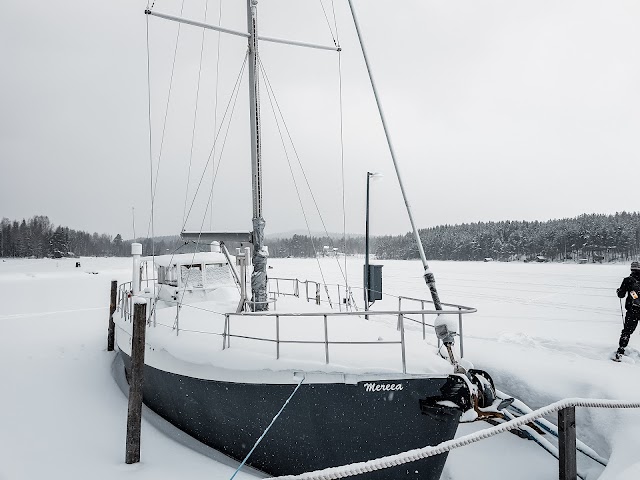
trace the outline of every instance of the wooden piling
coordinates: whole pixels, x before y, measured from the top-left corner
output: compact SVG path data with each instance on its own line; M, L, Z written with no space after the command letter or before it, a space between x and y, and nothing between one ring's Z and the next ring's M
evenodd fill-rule
M559 480L577 480L576 435L575 407L568 407L558 411L559 464Z
M133 334L131 352L131 364L129 378L129 397L127 422L126 455L125 462L129 464L140 462L141 412L142 414L143 386L144 378L143 374L145 347L146 313L146 303L135 303L134 307L133 330Z
M110 297L110 305L108 325L108 340L107 351L113 351L114 349L115 326L113 318L116 308L117 284L117 280L112 280L111 284Z

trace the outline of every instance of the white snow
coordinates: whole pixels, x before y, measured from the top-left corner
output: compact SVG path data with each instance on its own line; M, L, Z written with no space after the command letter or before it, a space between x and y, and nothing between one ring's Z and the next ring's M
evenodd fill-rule
M142 430L142 463L130 466L124 463L127 401L109 373L113 355L106 352L106 341L110 279L130 280L130 259L99 259L81 258L82 269L75 269L75 260L9 260L0 263L0 372L0 480L49 478L60 479L101 479L128 478L140 480L185 478L185 471L190 479L230 478L234 470L180 445L157 431L144 420ZM97 271L98 275L88 275L85 271Z
M0 263L0 371L2 426L0 430L0 479L63 478L99 478L166 479L179 477L200 478L230 478L233 469L176 443L145 420L142 435L142 463L133 467L123 464L127 401L111 376L110 365L114 355L105 351L110 280L130 281L131 259L82 258L82 268L75 268L75 260L9 260ZM431 262L442 300L476 307L479 313L464 316L464 357L491 373L500 389L525 401L533 409L567 397L583 397L640 400L640 332L631 337L630 354L620 365L608 359L615 349L622 324L615 290L628 272L628 265L508 264L496 262ZM557 461L535 444L508 434L504 434L450 453L442 479L557 479ZM639 479L640 411L578 409L578 436L611 462L605 470L579 455L581 469L591 479ZM428 299L419 262L384 261L384 292ZM270 259L270 276L320 279L315 260ZM327 283L344 283L334 258L320 259ZM359 282L362 270L362 259L348 259L349 276ZM460 426L458 436L489 426L480 422ZM374 305L374 309L397 308L397 300ZM437 341L429 328L427 342L433 346ZM421 341L421 327L410 333ZM324 362L321 354L316 365L320 371ZM361 289L353 293L360 305Z

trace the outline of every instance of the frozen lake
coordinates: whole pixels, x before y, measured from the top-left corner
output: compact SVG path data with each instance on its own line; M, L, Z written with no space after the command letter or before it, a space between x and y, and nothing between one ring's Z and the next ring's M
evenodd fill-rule
M0 263L0 362L2 428L0 432L0 479L63 478L96 478L169 479L188 474L189 478L229 478L234 471L173 442L146 422L143 426L142 464L127 467L123 462L127 402L109 374L112 354L105 352L109 285L111 279L130 281L130 259L82 258L82 268L75 268L75 260L8 260ZM465 358L491 373L500 389L527 402L533 409L567 397L584 397L640 400L640 334L634 334L629 345L631 354L625 363L614 364L608 358L615 349L622 325L620 305L614 291L630 270L627 264L600 265L451 262L431 262L442 301L476 307L479 312L464 317ZM450 453L443 477L449 479L533 479L557 478L557 461L533 443L507 434ZM606 471L581 458L580 467L589 479L640 479L637 447L640 443L640 412L578 409L578 435L611 461ZM326 259L271 259L269 276L321 279L319 264L327 283L343 283L344 260ZM383 261L384 293L429 298L419 262ZM361 286L362 258L348 258L346 269L351 285ZM459 435L489 426L483 423L460 426ZM354 296L361 306L361 290L355 289Z

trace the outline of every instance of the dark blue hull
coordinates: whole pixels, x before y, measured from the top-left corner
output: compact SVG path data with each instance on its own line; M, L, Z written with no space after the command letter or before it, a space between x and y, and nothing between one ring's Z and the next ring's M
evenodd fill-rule
M367 381L354 384L334 383L303 384L266 436L246 463L273 476L299 473L373 459L443 442L455 435L461 413L459 409L433 406L433 400L446 398L453 376ZM242 460L296 387L290 384L258 384L225 382L188 377L159 370L147 365L145 369L144 403L163 418L198 440L235 459ZM439 479L446 460L445 454L358 476L362 480L420 479L425 480ZM122 353L127 371L131 358Z

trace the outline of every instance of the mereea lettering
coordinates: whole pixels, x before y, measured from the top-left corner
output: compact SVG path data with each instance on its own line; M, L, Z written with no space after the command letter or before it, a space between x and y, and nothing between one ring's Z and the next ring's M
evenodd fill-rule
M364 385L366 392L389 391L399 391L403 389L403 387L401 383L395 384L385 384L365 383Z

